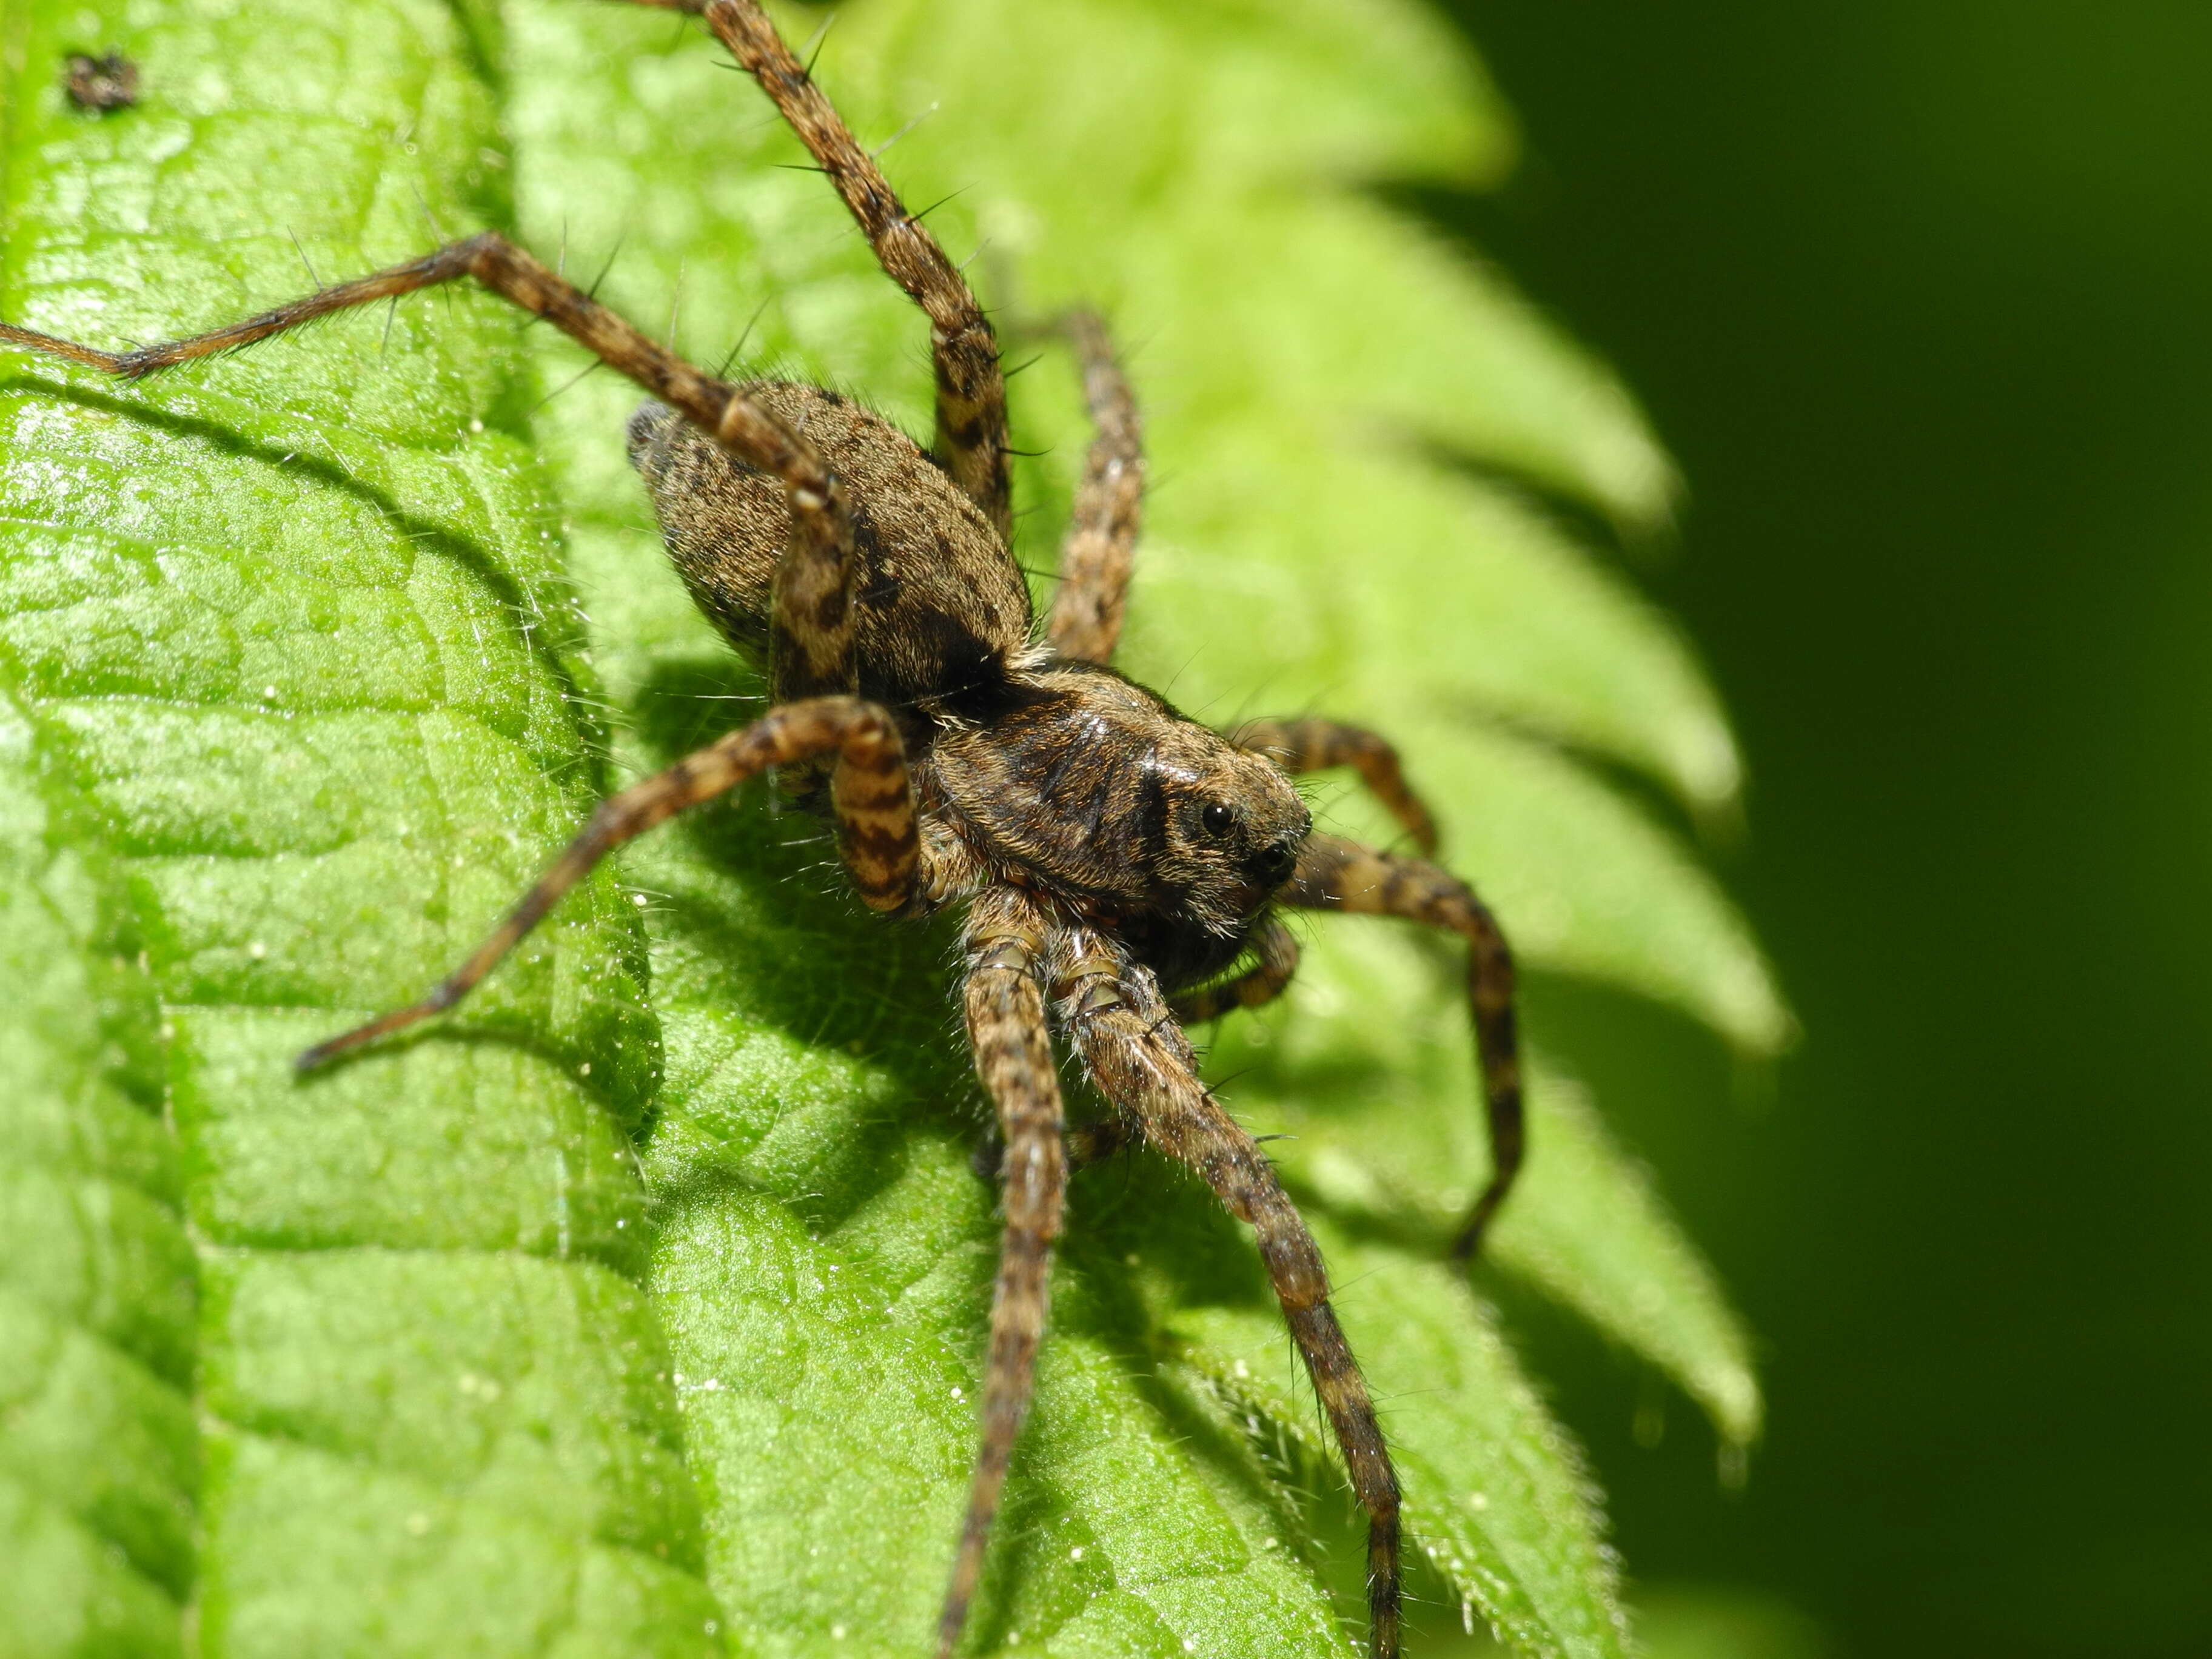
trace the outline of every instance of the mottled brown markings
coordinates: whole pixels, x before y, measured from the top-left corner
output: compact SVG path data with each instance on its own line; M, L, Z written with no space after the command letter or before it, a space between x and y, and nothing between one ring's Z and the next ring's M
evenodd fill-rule
M805 438L836 476L850 501L851 579L834 590L853 600L843 619L858 694L898 706L989 696L1027 649L1033 624L1028 586L988 518L905 434L853 402L811 386L766 381L742 387L744 398ZM713 443L670 407L647 404L630 421L629 455L649 489L671 556L702 609L736 646L770 666L775 696L797 696L775 644L771 598L791 533L790 507L774 476Z
M1002 1123L1006 1214L974 1484L938 1636L941 1655L958 1642L1030 1392L1068 1158L1105 1156L1138 1134L1198 1172L1249 1224L1370 1522L1370 1590L1376 1659L1397 1651L1399 1530L1396 1486L1370 1402L1332 1311L1321 1256L1258 1149L1196 1080L1194 1053L1164 1000L1257 955L1245 974L1188 994L1181 1011L1195 1019L1272 998L1296 969L1297 945L1270 910L1276 902L1409 917L1455 929L1471 941L1470 985L1498 1170L1458 1241L1469 1255L1520 1161L1510 958L1492 919L1465 886L1437 867L1310 834L1310 820L1285 772L1353 764L1425 849L1434 830L1380 738L1321 720L1255 722L1224 739L1105 665L1119 629L1140 504L1143 459L1135 408L1098 319L1079 313L1060 323L1083 359L1085 398L1096 424L1048 641L1037 642L1027 586L1006 550L1005 399L989 325L933 240L913 222L750 0L672 0L702 14L762 82L845 198L884 266L932 319L943 465L848 398L804 385L725 383L683 361L494 233L483 234L207 334L119 354L0 324L0 340L129 379L246 345L331 313L468 276L565 332L653 394L629 425L629 453L650 493L672 559L704 613L770 674L770 714L609 800L473 955L422 1000L307 1051L304 1068L453 1006L614 846L774 765L834 824L847 869L866 904L912 915L968 905L965 1005L971 1048ZM1049 1036L1056 1015L1118 1113L1065 1137Z
M916 302L931 324L936 388L936 448L955 482L983 511L1002 544L1011 540L1012 519L1005 387L994 331L971 290L927 228L908 213L870 155L862 149L762 12L748 0L707 0L696 9L739 64L754 75L839 193L889 276Z
M1086 928L1066 928L1055 935L1051 959L1054 995L1079 1053L1105 1096L1140 1127L1148 1144L1199 1173L1233 1215L1252 1226L1262 1261L1342 1455L1355 1496L1368 1516L1370 1651L1376 1659L1396 1659L1400 1623L1400 1494L1391 1461L1357 1363L1328 1302L1328 1281L1318 1248L1260 1148L1198 1082L1194 1054L1169 1011L1155 975L1105 935Z
M1473 1259L1488 1225L1508 1194L1524 1158L1525 1135L1515 1010L1515 969L1510 948L1493 916L1467 884L1435 864L1392 854L1334 836L1316 836L1308 841L1284 901L1304 908L1391 916L1419 921L1457 933L1469 943L1468 982L1492 1153L1492 1174L1456 1233L1452 1253L1462 1263Z
M1046 664L1022 674L1026 700L987 725L948 727L936 734L929 750L935 801L1007 872L1018 871L1055 892L1083 915L1114 916L1146 934L1145 958L1178 985L1205 976L1233 961L1278 884L1262 872L1272 848L1304 836L1310 822L1304 804L1277 769L1180 716L1153 693L1090 665ZM1233 804L1236 819L1228 834L1207 833L1199 820L1206 804Z

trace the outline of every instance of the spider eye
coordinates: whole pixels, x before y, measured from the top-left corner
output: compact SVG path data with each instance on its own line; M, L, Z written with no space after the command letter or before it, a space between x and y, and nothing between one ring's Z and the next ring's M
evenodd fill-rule
M1200 814L1201 825L1208 834L1218 837L1227 834L1234 822L1234 815L1231 808L1218 802L1206 805Z

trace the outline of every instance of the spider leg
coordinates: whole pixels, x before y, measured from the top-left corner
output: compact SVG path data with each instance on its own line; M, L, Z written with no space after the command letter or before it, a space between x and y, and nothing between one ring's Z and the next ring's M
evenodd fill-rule
M1483 1083L1493 1164L1493 1174L1455 1236L1452 1255L1463 1264L1474 1258L1486 1229L1510 1190L1523 1158L1525 1143L1514 1000L1515 969L1507 943L1493 916L1464 883L1434 864L1366 848L1341 837L1310 836L1283 899L1300 908L1410 919L1456 932L1469 942L1468 990Z
M1085 402L1096 429L1060 556L1060 582L1050 617L1048 638L1061 658L1109 663L1121 631L1134 547L1140 525L1145 467L1139 415L1103 322L1091 312L1077 310L1058 319L1054 327L1073 343L1080 360Z
M1176 995L1170 1002L1175 1018L1186 1025L1218 1018L1237 1008L1261 1007L1281 994L1294 976L1301 955L1296 939L1280 921L1271 917L1257 931L1254 939L1259 959L1251 968L1231 980Z
M1060 1224L1066 1174L1060 1097L1042 994L1047 926L1033 902L1012 888L999 887L980 895L971 905L965 933L964 1014L977 1070L996 1107L1005 1141L1000 1164L1005 1220L981 1404L981 1437L958 1549L939 1626L938 1659L949 1659L961 1634L981 1574L988 1540L1014 1445L1031 1401L1036 1353L1046 1323L1050 1254Z
M1400 1495L1395 1472L1359 1369L1328 1303L1326 1270L1310 1234L1257 1146L1199 1083L1189 1042L1170 1016L1151 972L1088 930L1065 930L1054 941L1053 991L1073 1042L1108 1097L1141 1123L1149 1142L1200 1175L1233 1214L1250 1224L1287 1323L1342 1453L1356 1497L1369 1517L1368 1577L1372 1659L1397 1659L1400 1621Z
M679 761L672 767L602 801L586 824L465 962L422 1000L319 1044L297 1057L297 1069L308 1071L343 1053L453 1006L609 852L678 812L713 798L763 769L834 752L837 757L830 786L841 852L865 903L879 911L896 910L915 888L919 852L913 797L900 737L890 714L857 698L835 697L778 706L757 721Z
M1433 818L1424 804L1405 783L1397 751L1387 740L1369 730L1324 719L1303 718L1252 720L1229 734L1229 741L1238 747L1267 754L1286 772L1294 775L1339 766L1351 766L1407 832L1421 853L1433 855L1438 841Z
M488 232L437 249L419 259L346 282L221 329L124 353L114 353L1 323L0 343L42 352L127 379L137 379L187 362L243 348L323 316L463 278L471 278L526 311L551 322L605 362L686 416L745 465L781 480L791 508L791 541L777 573L773 631L779 694L792 698L850 691L854 682L848 587L852 532L846 492L809 443L730 385L701 373L496 233Z
M754 0L635 0L641 3L699 14L741 66L754 76L830 179L867 239L883 270L917 303L930 321L936 389L934 449L959 487L988 515L1002 541L1011 543L1012 515L1005 386L995 333L972 291L931 233L907 211L873 159L859 143Z

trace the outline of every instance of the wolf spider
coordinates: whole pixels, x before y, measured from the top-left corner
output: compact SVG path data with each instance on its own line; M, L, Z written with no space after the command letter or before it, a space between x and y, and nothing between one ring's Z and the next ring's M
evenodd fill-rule
M1217 735L1110 668L1139 524L1144 468L1137 410L1101 321L1078 311L1050 325L1077 352L1095 432L1060 558L1060 585L1040 640L1025 580L1008 551L1012 520L1005 390L993 325L959 273L893 191L752 0L637 0L696 13L769 95L855 217L883 267L932 324L936 432L930 450L836 393L805 384L726 384L678 359L496 233L484 233L216 331L117 355L0 324L0 339L129 378L258 342L318 317L467 276L553 325L653 394L629 422L629 451L652 496L669 552L700 608L743 652L767 660L773 705L765 716L609 799L472 956L426 997L301 1054L301 1071L453 1006L614 847L770 768L833 825L846 871L870 908L908 918L964 905L963 1001L975 1066L1001 1125L1004 1234L990 1318L979 1454L937 1641L948 1656L961 1633L1031 1385L1070 1161L1139 1140L1194 1170L1256 1235L1258 1249L1370 1523L1367 1583L1376 1659L1399 1650L1399 1490L1370 1397L1331 1308L1322 1257L1266 1158L1203 1085L1183 1027L1279 994L1299 957L1278 907L1401 916L1462 934L1493 1155L1493 1175L1456 1237L1455 1255L1468 1261L1522 1161L1510 957L1497 926L1468 887L1436 865L1315 832L1290 774L1352 766L1426 854L1436 833L1385 741L1321 719L1261 720ZM1117 1115L1092 1129L1065 1133L1053 1030L1068 1040Z

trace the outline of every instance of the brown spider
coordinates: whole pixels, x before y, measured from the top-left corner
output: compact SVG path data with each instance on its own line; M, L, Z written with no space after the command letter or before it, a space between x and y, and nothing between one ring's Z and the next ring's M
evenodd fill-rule
M766 91L844 199L884 269L930 319L936 384L936 440L931 451L835 393L804 384L727 384L687 364L493 232L210 333L118 355L0 324L0 339L131 378L248 344L331 313L466 276L557 326L653 395L629 423L629 455L651 492L669 550L700 607L741 650L767 659L774 703L766 716L610 799L486 940L425 999L303 1053L302 1071L453 1006L614 847L772 767L835 828L845 868L871 908L907 917L965 905L963 1002L975 1066L1000 1120L1005 1222L971 1494L938 1632L940 1657L957 1644L1030 1389L1069 1162L1139 1139L1194 1170L1255 1233L1260 1252L1370 1522L1368 1587L1376 1659L1399 1651L1400 1531L1398 1486L1364 1382L1331 1309L1322 1260L1266 1158L1200 1082L1182 1024L1269 1000L1290 981L1298 954L1277 906L1396 915L1455 930L1470 942L1469 981L1495 1170L1455 1240L1468 1260L1522 1160L1510 955L1490 915L1464 884L1437 866L1317 834L1286 774L1352 765L1427 853L1436 835L1386 742L1325 720L1259 720L1220 736L1110 669L1139 524L1143 469L1137 410L1101 322L1079 312L1053 325L1078 350L1096 432L1060 559L1060 586L1041 641L1024 579L1012 560L1006 397L994 329L971 292L750 0L639 0L696 13ZM1069 1138L1051 1043L1058 1027L1117 1115Z

